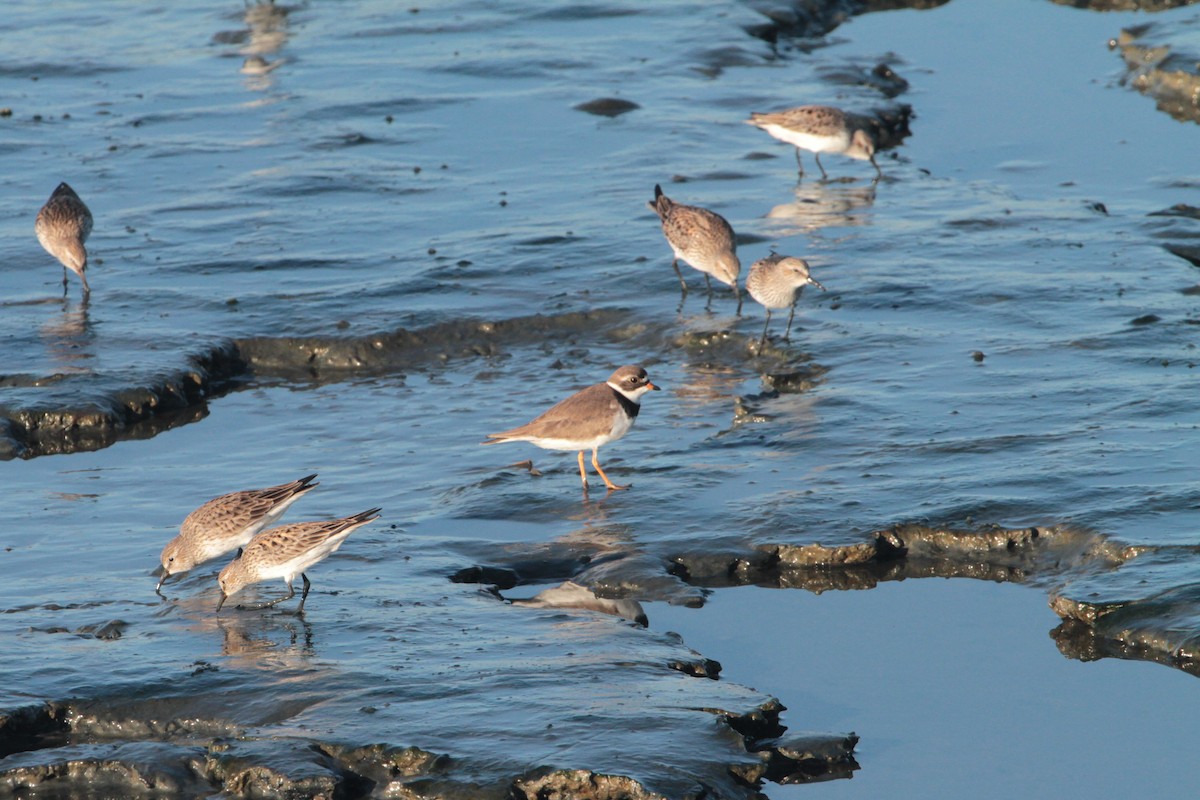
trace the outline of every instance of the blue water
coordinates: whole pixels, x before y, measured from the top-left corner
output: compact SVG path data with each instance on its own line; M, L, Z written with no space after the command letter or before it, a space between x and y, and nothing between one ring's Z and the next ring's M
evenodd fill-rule
M795 543L853 544L896 522L1079 526L1128 545L1191 545L1196 525L1195 268L1161 246L1196 237L1196 220L1148 215L1179 203L1198 205L1197 125L1173 119L1121 83L1122 61L1106 44L1124 26L1150 20L1185 31L1196 11L1100 14L1029 0L874 13L848 20L810 53L745 35L762 17L745 4L565 7L523 3L437 3L413 9L366 1L287 7L148 7L140 3L12 4L0 20L5 175L0 178L0 374L67 379L0 391L0 404L82 403L181 366L185 354L232 337L364 335L438 323L605 309L619 321L466 357L455 348L386 374L250 377L177 428L96 451L1 463L2 633L12 648L0 671L6 704L123 692L174 680L201 660L246 676L273 703L316 664L354 691L385 685L388 702L412 700L392 678L400 662L427 682L472 656L467 642L543 642L522 667L554 674L564 635L548 615L510 612L446 576L477 563L585 552L663 563L677 554ZM629 582L648 604L651 638L676 627L689 647L726 664L723 679L782 699L790 727L862 734L857 778L803 791L1002 796L1069 792L1054 773L1058 742L1087 731L1096 796L1190 785L1186 759L1155 762L1154 780L1125 785L1113 765L1146 758L1145 708L1186 708L1193 678L1158 665L1070 662L1053 649L1044 575L1037 588L909 581L840 597L721 588L704 610L666 608L678 586ZM180 581L165 605L152 593L157 554L189 510L225 491L285 482L314 471L323 483L288 519L324 518L382 505L385 514L314 571L307 650L286 618L216 623L215 563ZM763 317L750 301L740 319L724 294L706 312L697 273L682 311L668 248L646 203L658 182L672 197L722 212L742 237L742 269L772 249L807 257L828 292L804 294L784 363L818 369L810 391L774 394L761 378L777 364L750 354ZM880 160L886 178L872 190L869 165L829 156L825 168L846 182L797 184L792 150L742 122L752 112L823 101L866 112L889 101L843 75L864 73L884 60L909 81L913 136ZM517 445L483 450L478 443L629 362L643 362L658 385L629 437L601 452L606 470L633 491L580 503L574 457ZM32 236L36 208L66 179L93 209L91 304L59 300L61 272ZM426 743L501 765L513 744L447 694L447 730L397 729L398 744ZM531 719L503 718L531 741L574 692L560 681ZM586 623L599 653L631 646L638 638L610 620ZM118 619L130 626L118 643L44 632ZM808 613L830 627L820 660L800 661L812 630L779 626ZM641 106L615 119L586 114L576 104L616 96ZM516 676L479 701L522 705L530 684ZM579 761L619 765L620 741L571 751ZM1176 587L1193 581L1193 553L1157 567ZM1179 753L1196 740L1172 716L1159 731ZM905 690L923 678L959 700L932 714L933 693ZM644 697L646 682L612 680L613 703ZM263 77L240 72L248 54L280 64ZM302 724L346 724L342 708ZM1113 704L1136 686L1145 706ZM531 457L543 477L506 466ZM863 617L892 623L863 631Z

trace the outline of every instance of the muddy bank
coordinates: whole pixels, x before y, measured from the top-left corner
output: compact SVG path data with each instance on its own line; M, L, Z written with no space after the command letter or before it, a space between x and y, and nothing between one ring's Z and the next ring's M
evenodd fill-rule
M1100 534L1067 526L1015 529L992 526L974 530L945 528L913 523L901 524L868 535L862 543L833 546L782 543L753 545L732 540L676 551L667 544L650 552L590 530L588 538L567 538L522 548L505 547L504 558L466 567L450 576L456 583L486 582L504 591L525 584L567 579L590 587L601 597L634 597L694 606L702 605L706 590L752 584L766 587L799 588L817 592L833 589L868 589L882 581L927 577L964 578L1054 586L1094 573L1108 574L1137 557L1142 550L1115 542ZM485 545L460 548L475 557L485 558L492 550Z
M1153 98L1158 109L1181 121L1200 122L1200 53L1186 43L1194 36L1191 26L1172 25L1152 22L1123 30L1109 45L1119 51L1128 71L1122 80L1134 89Z
M1112 575L1084 577L1069 583L1051 594L1051 607L1065 622L1054 631L1055 639L1065 656L1087 661L1105 658L1153 661L1200 676L1200 589L1192 582L1180 582L1180 562L1194 560L1200 552L1196 547L1164 547L1149 549Z
M148 438L177 426L203 419L205 401L228 391L247 368L232 342L182 357L183 365L176 371L133 379L136 383L97 392L95 388L79 389L74 382L59 382L59 376L38 377L9 375L4 378L7 385L24 391L13 392L26 402L0 404L0 460L98 450L121 440Z
M771 347L758 354L754 337L724 330L671 336L669 324L644 322L622 309L601 309L596 311L522 317L495 321L459 320L412 330L403 329L345 337L254 337L218 343L201 353L183 357L186 364L174 372L142 377L139 385L106 390L80 389L73 383L58 392L56 377L4 376L5 384L24 389L21 396L27 404L0 405L0 459L26 458L100 449L122 440L146 438L207 416L206 402L233 390L248 388L266 381L285 381L308 385L435 368L460 359L486 359L499 365L509 350L553 341L557 348L619 342L631 353L650 353L666 341L692 355L735 363L757 356L767 384L780 393L811 390L825 370L803 354Z
M949 0L828 0L824 2L799 2L784 0L747 0L747 4L770 21L756 26L747 26L748 33L775 43L780 37L799 39L815 39L830 33L854 15L903 9L931 9L945 4Z
M157 796L219 792L251 797L332 797L527 798L554 796L585 798L755 798L764 782L795 782L847 777L857 766L852 755L858 737L842 734L788 736L780 720L780 702L732 684L704 679L703 660L671 637L628 626L619 636L626 644L576 637L570 653L519 659L480 657L486 668L461 666L482 679L503 662L505 676L479 682L461 674L450 679L459 689L455 700L439 699L433 685L398 687L381 671L376 689L364 689L350 674L294 672L289 676L286 703L270 701L275 675L254 670L200 668L173 686L128 687L117 695L16 707L0 713L0 785L9 793L72 797L82 790ZM601 722L629 733L616 751L601 745L590 758L555 756L560 743L574 753ZM587 685L589 696L564 704L562 681L547 682L561 672L571 676L570 686ZM652 702L611 702L646 691ZM442 751L410 742L440 740L451 745ZM591 769L577 768L579 761L595 763Z
M54 376L4 376L5 385L21 389L25 404L0 405L0 458L23 458L100 449L123 439L143 438L204 417L206 401L256 380L273 379L296 381L308 384L435 366L452 359L497 356L506 348L550 339L569 340L577 336L593 337L595 329L606 330L614 337L635 336L638 330L623 311L601 311L592 313L524 317L493 322L463 320L411 331L405 329L347 337L263 337L238 339L215 344L201 353L182 356L183 365L175 372L131 378L139 383L110 389L78 388L75 382L61 382ZM119 376L107 382L119 384Z
M746 585L814 592L869 590L884 582L928 578L963 578L1030 585L1048 589L1050 606L1065 622L1052 632L1065 656L1085 660L1112 657L1156 662L1200 675L1200 590L1180 582L1179 558L1197 549L1133 547L1072 526L1011 529L995 526L967 531L905 523L875 533L866 541L854 545L718 543L681 552L669 549L622 546L602 537L572 538L520 548L506 547L502 554L485 545L460 548L480 562L449 575L451 581L492 585L498 596L519 606L585 608L633 620L642 614L638 601L654 600L701 608L711 590ZM521 599L521 585L566 581L561 587Z

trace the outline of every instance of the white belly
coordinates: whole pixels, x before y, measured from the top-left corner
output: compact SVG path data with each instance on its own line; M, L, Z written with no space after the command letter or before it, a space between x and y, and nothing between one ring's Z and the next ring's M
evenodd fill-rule
M593 450L607 443L623 437L632 428L633 418L623 414L615 414L613 426L608 433L586 439L530 438L529 441L544 449L570 451Z
M841 153L848 149L850 144L850 135L844 131L836 135L817 135L793 130L777 125L768 125L764 129L773 137L802 149L817 153L826 152Z

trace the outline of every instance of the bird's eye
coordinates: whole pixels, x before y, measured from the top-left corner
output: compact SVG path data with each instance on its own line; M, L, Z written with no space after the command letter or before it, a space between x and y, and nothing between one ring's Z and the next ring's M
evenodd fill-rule
M167 558L169 562L173 562L175 559L174 555Z

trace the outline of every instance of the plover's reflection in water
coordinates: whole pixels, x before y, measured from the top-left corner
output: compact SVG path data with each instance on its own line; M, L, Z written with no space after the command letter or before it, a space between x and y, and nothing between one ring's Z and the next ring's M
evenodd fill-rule
M815 231L827 226L857 226L869 224L870 218L868 212L875 200L876 189L874 184L863 186L808 183L797 185L793 201L772 207L766 218L775 222L773 229L781 235Z
M87 363L96 356L92 349L95 337L90 324L88 313L88 304L86 300L76 304L64 303L62 312L44 323L39 330L40 335L50 356L64 372L90 372Z
M534 608L565 608L587 610L611 615L632 621L644 627L648 626L648 619L643 608L639 602L630 598L612 599L599 597L589 588L568 580L558 586L547 589L530 598L504 598L513 605Z

